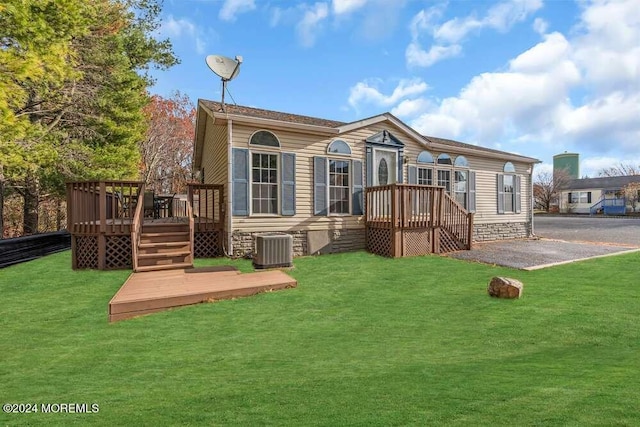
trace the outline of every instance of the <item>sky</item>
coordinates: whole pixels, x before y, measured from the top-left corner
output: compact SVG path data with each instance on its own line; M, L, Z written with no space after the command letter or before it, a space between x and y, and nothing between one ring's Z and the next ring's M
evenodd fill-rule
M640 165L640 6L637 0L515 0L493 1L353 0L288 1L284 0L164 0L158 39L169 38L181 63L168 70L152 72L156 82L151 91L168 98L177 91L187 95L195 105L198 99L221 100L221 80L207 68L205 57L210 54L244 58L239 75L229 83L225 101L241 105L349 122L388 112L423 134L516 153L540 159L536 171L551 171L553 155L571 151L580 154L580 175L595 177L601 169L621 163Z

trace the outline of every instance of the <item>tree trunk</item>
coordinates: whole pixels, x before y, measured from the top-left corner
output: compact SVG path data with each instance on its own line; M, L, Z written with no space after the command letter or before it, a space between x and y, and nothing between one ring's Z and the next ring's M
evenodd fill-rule
M38 203L39 195L37 181L35 177L30 173L28 173L25 180L25 186L22 193L24 201L23 208L23 235L30 235L38 232Z

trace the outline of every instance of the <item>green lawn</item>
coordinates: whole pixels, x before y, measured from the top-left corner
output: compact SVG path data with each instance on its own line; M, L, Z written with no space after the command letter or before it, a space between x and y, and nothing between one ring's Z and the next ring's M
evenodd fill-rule
M0 414L0 424L99 425L365 425L640 425L640 254L617 256L527 272L476 264L435 256L388 260L362 252L296 259L291 274L299 281L299 288L173 310L108 325L106 305L130 272L72 271L69 252L0 270L0 403L99 403L98 414ZM493 275L508 275L526 283L521 300L498 300L487 297L486 285ZM232 264L247 272L252 268L249 261L203 260L197 265Z

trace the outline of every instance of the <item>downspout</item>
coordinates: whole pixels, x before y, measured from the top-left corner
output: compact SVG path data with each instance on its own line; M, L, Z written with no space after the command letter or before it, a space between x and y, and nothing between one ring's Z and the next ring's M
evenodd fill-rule
M530 222L531 232L530 230L531 237L535 237L534 226L534 215L535 199L534 192L533 173L535 165L534 163L531 164L530 173L530 192L531 190L530 197Z
M233 230L232 205L233 176L232 163L232 144L233 146L232 137L232 119L227 120L228 133L227 138L228 138L227 145L227 158L228 162L227 167L227 205L226 209L227 215L227 241L228 255L233 257L233 243L232 234Z

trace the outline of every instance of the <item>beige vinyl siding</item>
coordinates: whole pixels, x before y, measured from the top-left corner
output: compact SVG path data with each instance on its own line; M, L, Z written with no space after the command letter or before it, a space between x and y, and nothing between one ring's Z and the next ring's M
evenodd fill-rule
M476 210L473 221L478 224L487 223L522 222L529 222L531 201L531 185L529 169L532 165L512 161L516 169L516 173L521 179L521 213L517 214L513 213L497 214L497 175L503 171L506 160L498 159L482 156L464 155L469 164L468 170L476 172ZM434 182L437 178L435 170L449 168L453 171L452 167L445 167L434 164L433 166L417 163L417 157L423 150L430 152L435 161L440 154L445 153L450 155L453 163L459 154L454 150L436 150L425 147L411 140L401 139L405 144L405 157L408 157L407 164L422 167L434 167ZM404 173L406 182L408 169L405 164ZM451 177L452 189L454 181L454 175L452 172Z
M228 200L227 169L228 171L227 150L227 127L226 123L218 123L214 125L213 119L208 115L203 147L202 166L204 173L204 184L220 184L224 185L224 194L225 200ZM206 208L206 212L217 212L213 205L219 201L209 198L208 201L209 206ZM204 207L202 207L202 212L205 212Z
M363 216L314 216L313 211L313 156L342 158L344 157L327 155L328 144L335 139L341 139L348 143L352 151L351 159L363 161L363 172L366 176L365 139L383 130L388 130L405 145L404 155L408 164L415 165L418 154L426 149L436 158L442 151L429 150L399 128L387 122L375 124L333 137L327 137L282 130L272 131L278 138L281 144L281 149L249 146L249 140L254 131L270 129L237 124L232 124L233 146L239 148L247 148L252 152L291 152L296 154L296 216L263 215L233 216L233 229L245 232L270 231L292 231L359 228L364 226ZM465 154L469 164L469 170L476 172L476 206L475 223L528 222L530 217L531 199L530 164L513 162L517 173L521 179L521 198L522 208L520 214L497 214L497 174L502 172L506 161L498 159ZM407 163L403 164L403 182L407 182ZM458 154L451 150L446 152L454 161ZM203 159L213 156L205 152ZM219 156L221 148L214 155ZM365 186L367 181L363 176Z
M250 147L248 142L252 134L258 130L269 130L262 128L233 124L233 146L239 148L248 148L252 152L291 152L296 154L296 216L267 216L255 215L248 217L234 216L233 223L235 229L245 232L266 231L292 231L360 228L364 227L364 218L360 216L315 216L313 212L313 156L321 156L331 158L348 158L362 161L364 170L365 156L365 150L364 139L390 126L376 125L334 137L325 137L286 131L273 131L281 143L281 149L275 149L268 147ZM336 156L327 154L327 146L335 139L342 139L351 147L352 156ZM393 132L395 136L406 142L403 134L394 128Z

